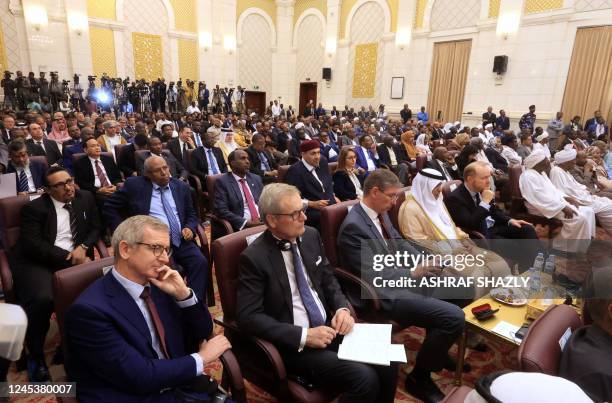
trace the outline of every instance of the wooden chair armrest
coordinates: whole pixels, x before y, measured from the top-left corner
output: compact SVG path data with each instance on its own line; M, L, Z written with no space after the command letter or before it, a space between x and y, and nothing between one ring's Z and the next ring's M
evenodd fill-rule
M229 381L229 386L232 397L233 400L238 403L247 403L246 393L243 376L238 362L232 350L227 350L221 355L220 359L223 365L224 382L226 375Z
M105 258L110 256L108 249L102 239L98 239L94 245L93 246L98 252L101 258Z
M278 382L287 383L287 374L286 369L284 363L280 354L276 348L273 344L265 340L255 337L253 339L256 346L262 350L267 357L273 368L275 378Z
M217 217L216 215L212 214L210 218L212 223L213 221L216 223L220 225L223 229L226 235L234 233L233 227L232 226L228 220L221 218Z
M15 302L15 297L13 289L13 282L12 273L9 266L8 257L4 249L0 249L0 279L2 283L2 289L4 293L7 302Z
M334 268L334 273L342 282L342 280L350 282L359 287L363 296L365 296L362 300L366 299L371 301L374 310L379 311L381 307L380 301L373 287L359 277L341 268L337 267L338 268Z
M210 307L215 306L214 289L213 281L214 281L212 272L213 268L213 264L209 246L205 231L201 224L198 224L196 229L197 233L196 235L199 239L201 252L207 260L208 264L208 285L206 290L207 300L207 305Z
M191 186L197 190L198 195L202 193L202 187L200 179L195 175L193 174L189 174L188 177L188 181Z

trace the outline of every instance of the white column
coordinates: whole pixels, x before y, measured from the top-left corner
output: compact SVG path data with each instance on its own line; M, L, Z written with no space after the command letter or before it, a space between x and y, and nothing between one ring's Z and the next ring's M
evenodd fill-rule
M272 57L272 91L268 91L267 96L267 100L279 99L279 103L283 103L285 107L297 104L297 90L295 84L296 55L292 47L294 6L295 0L276 0L276 8L277 12L276 21L276 46L273 50Z
M68 42L73 73L84 75L90 74L93 70L92 65L92 59L89 34L89 27L87 13L87 7L86 2L75 0L65 0L66 13L68 26Z
M212 90L217 83L222 87L237 86L237 70L236 33L236 0L219 0L214 2L212 32L214 33L212 50L206 63L211 63L213 72L211 82L207 82L208 88ZM233 48L227 49L225 45L225 37L234 44Z
M213 9L211 0L199 0L197 4L198 38L199 72L199 80L207 82L209 90L211 84L213 84L214 73L212 59L213 33Z
M338 44L339 36L340 16L342 0L327 0L327 7L326 24L324 37L325 47L325 51L323 65L332 69L332 80L328 81L323 81L324 85L319 91L321 101L326 109L331 109L331 105L336 105L339 111L344 109L346 88L346 67L348 59L348 55L343 47L342 50ZM341 74L338 74L340 69Z

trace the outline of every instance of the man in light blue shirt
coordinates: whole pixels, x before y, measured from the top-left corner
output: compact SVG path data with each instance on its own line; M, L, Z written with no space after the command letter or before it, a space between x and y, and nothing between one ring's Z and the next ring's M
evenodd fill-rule
M425 110L425 108L423 105L420 109L420 112L417 113L417 117L418 121L425 123L429 120L429 118L428 114Z

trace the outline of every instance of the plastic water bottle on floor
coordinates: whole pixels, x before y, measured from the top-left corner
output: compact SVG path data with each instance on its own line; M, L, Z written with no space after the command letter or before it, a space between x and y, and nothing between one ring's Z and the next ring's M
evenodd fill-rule
M544 255L541 251L537 256L534 261L533 268L537 271L539 272L543 270L545 262Z
M550 254L546 260L543 271L544 273L553 274L555 270L555 256L554 254Z

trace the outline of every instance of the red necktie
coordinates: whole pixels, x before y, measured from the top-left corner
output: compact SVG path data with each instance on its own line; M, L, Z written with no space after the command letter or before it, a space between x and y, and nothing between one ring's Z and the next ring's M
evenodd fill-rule
M243 193L244 193L245 197L251 217L251 220L257 221L259 218L258 212L256 208L254 200L250 192L245 179L240 179L239 181L241 185Z
M389 240L390 238L389 234L386 228L384 220L382 215L378 214L378 219L380 223L382 231L383 237L385 240Z
M165 331L154 302L150 294L150 287L145 287L142 292L140 296L145 302L149 311L151 317L153 321L157 334L159 340L165 357L159 357L162 358L169 358L170 356L168 353L165 342Z
M100 161L96 159L95 161L96 173L100 181L100 182L101 187L105 187L110 185L109 184L105 174L101 167L99 163Z

